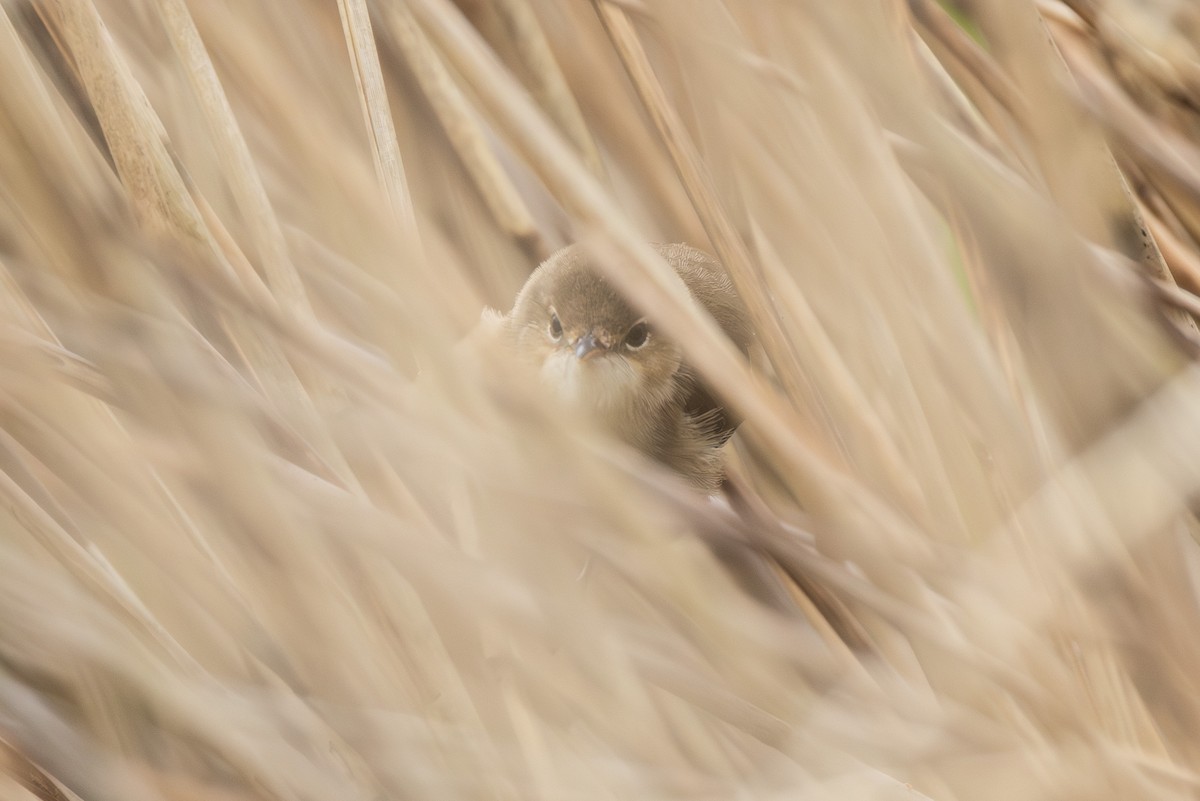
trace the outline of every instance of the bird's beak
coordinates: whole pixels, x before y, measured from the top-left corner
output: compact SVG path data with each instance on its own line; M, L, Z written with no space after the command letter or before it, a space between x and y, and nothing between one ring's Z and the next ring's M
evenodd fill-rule
M575 354L581 361L606 350L605 346L597 340L592 332L590 330L574 342L574 350Z

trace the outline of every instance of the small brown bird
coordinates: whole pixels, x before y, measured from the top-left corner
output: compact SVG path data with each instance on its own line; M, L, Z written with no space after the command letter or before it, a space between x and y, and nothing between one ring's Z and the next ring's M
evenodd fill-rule
M681 474L696 487L715 493L723 474L720 450L740 422L714 396L682 358L681 348L658 334L654 326L600 275L589 260L589 252L577 244L556 252L530 275L505 323L517 351L538 369L543 382L566 401L591 410L607 430ZM656 250L675 270L693 296L744 354L753 337L747 314L727 275L712 257L685 244L656 245Z

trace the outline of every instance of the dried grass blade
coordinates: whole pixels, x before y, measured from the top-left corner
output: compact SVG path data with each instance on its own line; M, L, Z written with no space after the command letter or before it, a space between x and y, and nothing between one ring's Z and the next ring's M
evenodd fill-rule
M828 401L861 425L863 437L869 442L873 465L877 464L888 479L888 486L897 493L900 506L915 520L922 520L926 506L921 486L914 478L896 443L871 405L856 378L841 358L819 319L798 288L789 279L778 254L764 236L756 223L752 221L752 229L765 275L772 277L769 283L777 287L781 303L788 311L791 322L795 325L807 357L804 361L810 371L818 371L830 395Z
M496 0L495 11L505 28L509 32L514 50L526 67L526 73L533 83L533 93L539 103L557 124L564 135L574 146L586 166L597 178L603 175L603 169L599 154L587 125L559 65L552 52L537 18L527 0Z
M240 211L249 222L251 235L268 285L276 292L281 303L299 313L312 313L303 285L290 260L282 231L238 123L184 0L158 0L155 5L199 102L225 178L231 188Z
M908 0L909 9L927 39L931 39L941 52L951 58L942 57L941 62L998 132L1007 128L991 111L992 103L996 103L1014 120L1021 121L1030 115L1030 110L1016 86L999 68L986 51L967 34L948 14L942 4L932 0ZM983 90L983 95L976 91L976 85Z
M407 7L402 3L388 3L381 13L387 28L417 79L455 150L499 226L524 249L534 254L538 262L550 254L529 209L492 151L474 110L435 50L431 46Z
M1071 74L1062 56L1054 47L1032 1L1000 2L988 0L975 5L973 17L993 46L996 57L1029 106L1040 111L1023 119L1024 129L1050 193L1076 227L1090 240L1123 253L1158 276L1166 269L1158 249L1140 221L1132 196L1112 157L1099 126L1070 101Z
M418 241L414 206L405 179L403 165L380 65L369 13L365 0L338 0L338 6L354 73L377 173L390 207L413 242Z
M1063 37L1060 41L1060 50L1065 56L1076 80L1082 102L1098 123L1105 126L1129 150L1138 155L1143 166L1174 199L1173 208L1186 214L1180 217L1194 237L1200 232L1200 191L1200 169L1196 166L1200 157L1200 148L1167 129L1157 125L1122 91L1078 41ZM1170 273L1164 269L1152 271L1152 275L1167 277Z
M1164 259L1171 271L1171 277L1194 294L1200 291L1200 255L1192 243L1187 242L1156 214L1151 210L1144 208L1143 212L1151 231L1164 255Z
M210 248L205 227L165 144L166 136L144 93L116 48L91 0L42 0L42 6L48 10L69 49L99 119L119 176L143 222L153 229L173 232L184 241L206 248Z
M55 782L12 745L0 738L0 775L11 777L40 801L69 801Z
M792 351L767 292L767 287L753 261L749 251L722 207L715 187L675 108L669 101L655 74L634 27L625 11L608 0L594 0L594 4L638 94L668 151L685 188L715 249L757 324L757 333L774 365L786 384L795 385L800 366L791 355Z

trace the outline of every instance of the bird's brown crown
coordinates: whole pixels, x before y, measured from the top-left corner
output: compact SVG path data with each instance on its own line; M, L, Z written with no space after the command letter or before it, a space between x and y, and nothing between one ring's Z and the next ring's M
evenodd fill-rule
M518 298L513 315L520 325L548 324L552 315L556 315L563 329L565 339L570 342L591 331L606 346L615 346L626 333L642 319L642 315L628 303L622 295L600 276L583 250L573 248L543 265Z

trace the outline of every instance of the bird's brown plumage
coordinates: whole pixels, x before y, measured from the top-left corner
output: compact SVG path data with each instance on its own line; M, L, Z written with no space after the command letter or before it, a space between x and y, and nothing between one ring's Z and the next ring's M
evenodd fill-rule
M722 477L720 449L740 422L682 359L680 348L654 331L653 318L645 316L602 277L584 246L572 245L554 254L529 277L507 318L508 335L519 353L540 370L542 379L569 400L591 408L608 430L680 473L696 486L714 492ZM742 352L748 352L753 335L744 307L719 263L700 250L681 244L656 245L656 250L675 270L691 294Z

